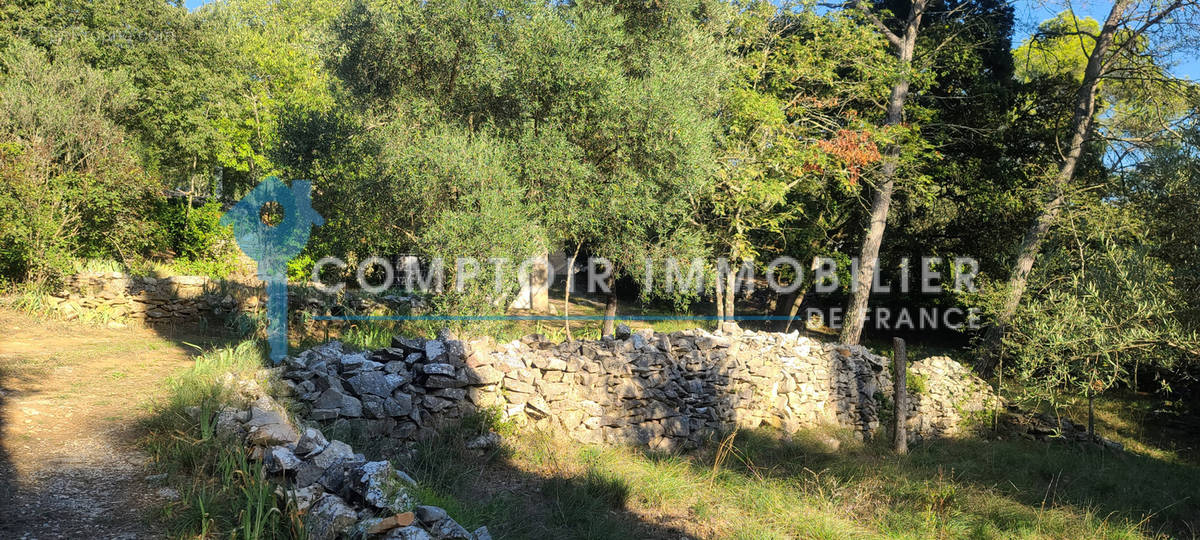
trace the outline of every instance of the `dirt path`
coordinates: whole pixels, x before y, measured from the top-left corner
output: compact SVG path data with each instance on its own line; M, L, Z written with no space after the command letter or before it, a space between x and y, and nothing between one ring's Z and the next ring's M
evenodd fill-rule
M164 379L188 365L193 349L182 342L198 343L183 336L162 335L144 327L116 329L34 319L12 311L0 310L0 538L159 538L164 535L153 526L148 512L173 494L147 476L147 457L135 447L137 419L146 414L148 401L161 392Z

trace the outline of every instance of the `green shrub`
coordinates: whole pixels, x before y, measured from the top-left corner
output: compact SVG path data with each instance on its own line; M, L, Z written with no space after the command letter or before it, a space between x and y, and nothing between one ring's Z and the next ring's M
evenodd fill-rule
M52 58L27 43L14 42L0 56L0 153L0 275L9 280L52 284L69 271L73 257L102 257L133 261L151 247L155 235L147 218L160 185L142 169L135 147L127 142L131 137L112 119L126 112L133 98L128 79L119 73L102 72L67 53Z
M182 201L168 200L160 203L156 216L156 220L161 228L165 246L175 252L180 259L187 261L212 261L231 260L233 252L232 230L219 224L223 211L219 202L212 200L194 208Z

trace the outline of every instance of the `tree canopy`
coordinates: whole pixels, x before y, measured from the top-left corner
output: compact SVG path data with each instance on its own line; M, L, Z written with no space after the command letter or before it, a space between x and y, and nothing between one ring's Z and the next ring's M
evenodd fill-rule
M816 255L841 261L839 290L813 296L813 273L783 276L802 283L798 293L770 297L777 313L844 304L866 265L884 281L899 278L899 266L922 257L970 256L978 260L980 292L859 294L855 304L978 308L1003 321L1017 257L1039 258L1012 316L1013 332L1001 345L1009 369L1054 388L1112 386L1137 367L1195 365L1200 318L1198 264L1197 212L1197 85L1170 75L1171 59L1196 36L1194 4L1123 1L1106 22L1063 11L1016 44L1013 4L999 0L854 2L840 5L702 0L671 2L487 0L388 2L377 0L217 0L192 11L160 0L110 2L17 0L0 5L0 274L6 282L55 284L82 259L217 261L230 257L228 235L214 221L222 209L269 175L314 181L313 207L327 219L293 267L293 279L308 278L314 260L333 254L354 265L374 255L446 259L451 280L463 273L455 257L523 259L550 252L610 260L625 299L683 309L697 302L730 318L744 298L727 286L739 264L762 272L768 260L788 256L803 271ZM490 268L480 268L468 290L434 295L435 310L501 312L516 289L512 281L495 291ZM704 259L704 290L662 291L663 268L643 269L646 258ZM1047 216L1045 228L1031 245L1026 232ZM724 259L732 269L724 276L712 262Z

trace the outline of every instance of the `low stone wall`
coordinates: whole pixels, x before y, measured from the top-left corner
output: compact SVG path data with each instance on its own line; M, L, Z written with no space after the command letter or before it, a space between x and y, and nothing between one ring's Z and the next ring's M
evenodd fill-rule
M216 280L201 276L174 276L161 278L132 276L119 272L78 273L67 280L63 288L51 297L60 313L67 319L77 318L84 310L102 311L116 319L130 319L156 323L196 321L208 316L221 317L236 311L249 312L257 311L266 299L261 285L228 280Z
M265 308L266 298L264 284L258 280L214 279L203 276L176 276L162 277L132 276L119 272L92 272L76 274L67 279L62 288L49 298L65 319L75 319L87 311L102 312L114 319L129 319L151 323L171 323L194 322L207 318L220 318L236 313L256 313ZM312 315L339 312L371 313L376 310L417 309L423 307L419 298L391 295L380 298L344 290L332 295L319 292L312 283L288 285L289 313L304 311Z
M968 368L946 356L937 356L919 361L910 366L908 375L911 387L919 379L917 393L910 393L908 419L910 438L949 436L960 434L965 426L969 425L983 414L997 410L998 400L988 384L977 376ZM890 383L886 395L890 400L893 392Z
M533 336L501 346L487 339L464 341L444 332L434 341L394 337L392 347L366 352L346 352L338 342L331 342L287 359L283 375L300 401L308 405L308 417L320 421L348 420L361 424L372 434L410 440L433 432L442 420L457 418L479 408L499 407L507 418L563 430L578 442L636 444L664 450L695 447L715 434L737 427L769 425L790 433L807 426L836 425L850 428L861 438L880 430L879 404L891 396L891 376L887 360L861 347L823 343L793 334L742 331L726 333L697 330L667 334L618 332L619 339L554 343ZM909 424L914 438L960 433L963 419L995 402L989 388L966 369L945 357L915 363L912 368L926 388L911 400Z

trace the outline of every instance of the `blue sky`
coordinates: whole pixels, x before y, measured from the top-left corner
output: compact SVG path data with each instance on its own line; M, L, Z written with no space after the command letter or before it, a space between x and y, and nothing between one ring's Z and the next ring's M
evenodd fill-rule
M1025 0L1016 0L1016 8L1017 26L1014 38L1014 47L1034 30L1039 22L1052 17L1062 10L1065 3L1061 1ZM1112 3L1108 2L1092 0L1076 0L1071 3L1077 14L1103 20L1107 15ZM1195 80L1200 80L1200 58L1194 56L1183 60L1174 70L1175 74ZM190 9L194 9L212 0L186 0L185 5Z

